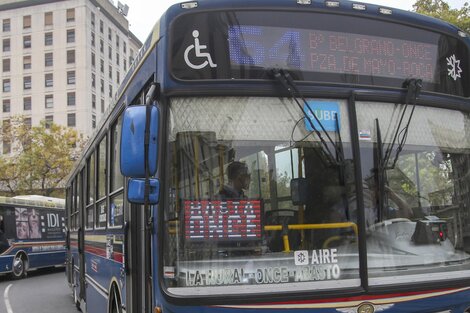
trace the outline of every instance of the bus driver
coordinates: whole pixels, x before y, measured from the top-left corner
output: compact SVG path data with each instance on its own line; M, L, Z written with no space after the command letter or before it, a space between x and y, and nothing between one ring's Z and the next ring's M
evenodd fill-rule
M248 167L244 162L234 161L228 165L227 170L228 181L228 185L224 185L220 191L218 196L223 199L239 199L246 198L244 191L248 190L251 176L249 172Z

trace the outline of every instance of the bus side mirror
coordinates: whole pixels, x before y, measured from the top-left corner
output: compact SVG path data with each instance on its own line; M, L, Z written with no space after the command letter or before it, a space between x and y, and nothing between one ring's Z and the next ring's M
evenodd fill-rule
M135 204L145 204L145 179L130 179L128 183L128 201ZM155 205L153 204L158 204L159 196L159 179L149 179L149 191L148 204Z
M159 112L157 107L153 105L151 106L138 105L128 107L124 112L121 132L120 161L120 167L122 175L129 177L142 178L146 177L145 168L145 134L147 119L147 110L149 110L150 117L149 120L149 145L148 154L149 176L155 176L157 169L157 147Z
M309 191L309 183L307 179L305 178L296 178L291 180L290 185L292 203L295 205L304 205L308 203Z

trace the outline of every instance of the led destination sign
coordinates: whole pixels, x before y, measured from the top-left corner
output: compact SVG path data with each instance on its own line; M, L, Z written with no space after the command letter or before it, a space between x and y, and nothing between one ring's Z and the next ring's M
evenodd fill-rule
M203 241L207 240L224 241L244 241L257 240L261 239L261 205L260 200L235 200L213 201L192 201L188 200L184 202L184 220L185 238L189 241Z
M470 97L470 65L467 42L461 38L437 27L434 31L419 27L419 20L414 27L397 22L380 20L373 18L315 12L261 10L231 11L205 12L181 15L172 25L170 40L171 52L170 61L172 78L181 81L216 80L259 80L267 84L274 80L271 69L275 68L287 70L295 81L307 82L313 86L318 84L340 86L350 88L370 86L402 89L406 79L422 79L422 92L432 92L465 97Z
M438 53L438 46L419 42L349 33L317 30L295 29L289 29L277 27L251 26L233 26L228 30L230 49L230 58L232 65L248 65L268 68L277 67L281 68L317 72L344 74L351 74L405 79L411 77L418 77L424 81L436 83L436 61Z

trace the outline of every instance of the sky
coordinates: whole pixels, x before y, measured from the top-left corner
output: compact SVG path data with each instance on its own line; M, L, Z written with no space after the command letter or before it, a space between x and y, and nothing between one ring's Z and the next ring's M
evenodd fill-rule
M128 5L130 9L127 18L130 24L130 29L143 43L146 39L156 22L167 8L173 4L188 1L180 0L156 0L152 1L146 0L118 0L121 2ZM411 10L413 4L417 1L413 0L364 0L356 2L370 3L403 9L406 10ZM453 8L460 8L467 0L447 0L446 2ZM117 0L111 0L117 4ZM294 0L285 0L289 2Z

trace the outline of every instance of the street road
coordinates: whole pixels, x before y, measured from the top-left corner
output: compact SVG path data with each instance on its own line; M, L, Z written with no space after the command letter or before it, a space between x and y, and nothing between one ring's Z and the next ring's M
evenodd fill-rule
M63 269L47 269L28 273L27 278L20 280L11 280L7 277L3 276L0 277L0 312L5 313L78 313L72 299L70 289L67 284L65 274Z

